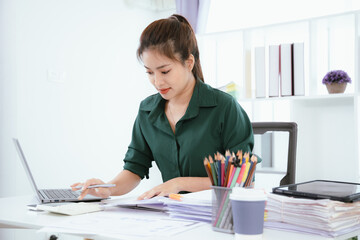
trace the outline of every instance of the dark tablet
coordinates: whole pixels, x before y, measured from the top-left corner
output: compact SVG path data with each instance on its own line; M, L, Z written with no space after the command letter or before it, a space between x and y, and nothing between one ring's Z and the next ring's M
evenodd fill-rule
M358 183L344 182L324 180L315 180L311 181L293 184L276 187L272 189L273 193L285 195L289 196L306 198L317 199L328 199L340 201L345 202L354 202L360 200L360 184Z

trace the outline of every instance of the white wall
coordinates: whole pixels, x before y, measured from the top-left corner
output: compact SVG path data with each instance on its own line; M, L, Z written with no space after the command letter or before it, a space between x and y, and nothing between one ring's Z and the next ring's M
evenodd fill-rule
M228 0L211 0L211 5L209 11L209 17L206 30L208 32L227 31L236 29L267 25L277 23L321 16L325 15L345 12L360 8L360 2L357 0L300 0L291 1L285 0L254 0L250 1Z
M18 137L39 187L68 187L71 183L93 177L97 177L106 181L112 179L123 167L123 158L130 142L132 126L137 113L140 101L154 92L146 77L144 69L135 56L139 37L144 28L153 20L171 15L173 10L160 12L131 7L121 0L30 0L0 0L0 162L0 197L28 194L32 192L11 140L12 137ZM161 179L156 169L136 192L140 193L150 186L160 183Z

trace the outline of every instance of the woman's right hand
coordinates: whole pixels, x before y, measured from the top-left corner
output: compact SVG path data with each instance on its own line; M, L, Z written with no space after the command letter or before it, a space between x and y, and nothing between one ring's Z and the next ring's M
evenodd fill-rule
M81 193L78 199L81 200L88 194L90 194L98 197L107 198L111 195L111 192L109 188L96 188L88 189L87 187L91 185L100 184L105 184L102 180L94 178L86 180L84 183L79 182L73 184L69 187L71 187L73 191L77 191L80 189L75 187L80 186L81 186L81 190L80 188Z

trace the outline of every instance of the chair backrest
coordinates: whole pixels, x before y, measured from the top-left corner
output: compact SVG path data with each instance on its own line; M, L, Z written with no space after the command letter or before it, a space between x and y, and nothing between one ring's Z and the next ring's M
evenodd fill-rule
M285 185L295 183L296 163L296 159L297 137L297 124L294 122L253 122L252 125L254 134L263 134L267 132L277 132L275 131L289 132L289 140L288 151L287 168L286 175L280 180L280 185Z

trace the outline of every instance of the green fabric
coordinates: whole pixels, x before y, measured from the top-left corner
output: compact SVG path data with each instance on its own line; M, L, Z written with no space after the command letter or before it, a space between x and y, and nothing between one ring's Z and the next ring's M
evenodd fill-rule
M153 161L156 163L161 173L164 182L173 178L190 176L195 177L207 177L203 162L204 158L217 152L224 154L227 149L236 153L239 149L245 152L252 152L254 139L251 124L247 115L236 100L230 95L212 87L198 80L195 86L194 91L185 115L177 122L174 135L164 111L166 101L158 94L150 96L141 102L138 114L133 127L132 140L129 146L124 160L125 162L124 168L140 176L141 178L148 177L148 173Z

